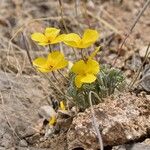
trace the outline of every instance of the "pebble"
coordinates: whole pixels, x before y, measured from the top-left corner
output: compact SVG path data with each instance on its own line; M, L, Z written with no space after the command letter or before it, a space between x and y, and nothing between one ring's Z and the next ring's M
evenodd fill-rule
M113 147L113 149L111 150L150 150L150 146L145 144L135 143L137 144L132 144L117 146Z
M50 117L55 116L57 116L57 114L53 108L54 107L52 107L48 105L44 105L46 106L41 106L41 108L40 108L38 113L39 113L40 116L48 121L49 121Z
M28 142L27 144L26 140L22 139L21 141L20 139L19 146L23 147L27 147L28 146Z
M141 48L140 47L139 54L141 57L145 57L145 56L148 46L145 46ZM149 47L148 54L149 52L148 58L150 58L150 49Z

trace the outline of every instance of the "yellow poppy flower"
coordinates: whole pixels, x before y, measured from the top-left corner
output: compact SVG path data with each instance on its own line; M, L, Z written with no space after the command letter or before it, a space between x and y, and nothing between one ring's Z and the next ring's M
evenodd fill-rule
M59 36L60 30L61 29L51 28L46 28L44 33L41 33L37 32L32 34L31 37L32 40L38 42L38 44L43 46L51 44L55 44L61 42L63 40L64 34L60 35Z
M90 58L86 61L86 62L82 60L80 60L74 64L71 70L76 74L75 81L75 85L79 88L81 87L83 83L91 83L95 81L96 80L96 76L98 73L100 69L99 64L98 62Z
M63 101L60 101L60 109L64 111L66 110L66 108Z
M95 30L88 29L86 30L85 30L82 39L78 34L72 33L68 34L63 36L64 40L63 38L63 42L67 45L71 46L72 47L79 48L83 49L81 48L86 48L90 46L94 43L96 42L96 41L99 37L99 35L97 31Z
M57 121L56 116L52 116L49 121L49 125L55 125L56 121Z
M33 63L34 66L37 67L38 70L42 72L49 72L64 68L65 67L68 65L68 62L65 58L63 54L58 51L53 51L51 54L50 52L47 58L40 57L34 60Z

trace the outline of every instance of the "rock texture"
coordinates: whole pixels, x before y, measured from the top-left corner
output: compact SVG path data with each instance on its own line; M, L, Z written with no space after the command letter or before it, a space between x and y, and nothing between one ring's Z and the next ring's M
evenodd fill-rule
M39 118L38 115L38 111L41 105L46 105L47 103L46 99L43 98L45 94L41 87L37 85L40 85L40 81L41 79L36 78L36 76L31 79L29 76L21 75L22 76L17 76L7 73L0 72L0 149L9 149L16 146L16 145L21 144L17 141L20 141L25 137L26 131L30 126L36 123ZM35 133L29 132L31 133L26 136L30 136ZM21 145L23 144L22 142Z
M145 144L135 143L137 144L129 144L131 145L127 144L129 145L117 146L112 149L113 150L150 150L150 146Z
M144 98L140 98L130 94L131 93L123 93L113 98L109 98L105 100L105 102L93 107L94 107L96 120L102 135L103 141L105 146L108 145L112 146L121 144L136 140L147 135L150 130L150 101ZM74 119L71 127L67 134L68 146L69 150L80 147L86 150L96 150L99 148L98 141L92 122L92 118L90 109L88 109L83 113L79 113Z

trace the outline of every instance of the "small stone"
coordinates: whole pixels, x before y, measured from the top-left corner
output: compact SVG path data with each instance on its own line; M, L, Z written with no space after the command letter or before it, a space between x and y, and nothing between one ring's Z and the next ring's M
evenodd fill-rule
M46 131L44 137L46 139L51 136L54 132L54 128L55 127L51 126L48 125L46 129Z
M137 71L142 64L142 61L138 54L134 54L132 57L131 62L130 69L134 71Z
M41 137L42 136L38 133L34 134L33 136L26 138L27 142L30 144L34 144L38 142Z
M143 144L149 145L150 147L150 138L145 139L142 143Z
M87 3L87 7L90 9L94 9L95 7L95 6L92 0L89 0Z
M146 91L150 92L150 73L142 77L141 81L141 85Z
M28 146L28 142L27 144L26 140L22 139L24 140L20 140L19 145L19 146L23 147L27 147Z
M39 112L38 112L40 116L48 121L49 121L50 117L55 116L57 116L57 114L53 108L51 106L45 105L46 106L42 106L39 110Z
M148 46L146 46L142 47L139 51L139 55L142 57L146 57L145 56ZM150 49L149 47L148 54L149 52L148 58L150 58Z
M117 146L113 147L112 150L150 150L150 146L148 145L137 143L136 144L132 144Z
M22 139L23 138L30 136L31 136L37 133L37 132L33 127L29 126L30 127L26 128L24 135L22 135Z

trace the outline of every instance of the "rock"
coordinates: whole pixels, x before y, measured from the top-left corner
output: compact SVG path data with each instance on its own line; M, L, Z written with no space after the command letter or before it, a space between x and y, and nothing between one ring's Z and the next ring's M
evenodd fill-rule
M0 148L4 146L4 149L9 149L13 147L15 146L13 145L19 144L18 138L15 136L17 136L22 139L23 138L27 136L30 136L38 132L33 129L29 129L39 118L37 114L38 109L43 105L47 105L47 100L42 98L46 95L45 94L46 91L44 91L36 85L38 85L42 82L45 86L48 85L47 81L36 76L32 77L23 74L21 75L17 75L5 72L0 71L0 83L1 95L3 99L3 103L0 99ZM48 94L48 89L47 92Z
M39 110L39 112L38 112L40 116L44 118L48 121L49 121L50 117L54 116L58 115L57 114L53 108L51 106L45 105L46 106L42 106Z
M140 84L144 89L145 90L149 92L150 92L150 73L142 77L141 82L141 84Z
M145 47L140 48L139 53L140 57L145 57L145 56L148 46L143 46ZM149 52L148 58L150 58L150 49L149 47L148 54Z
M133 54L131 61L131 64L128 64L130 69L134 71L137 71L142 64L142 62L141 57L137 54Z
M32 145L39 141L41 136L39 135L41 134L37 133L32 136L27 138L26 137L27 142Z
M88 8L89 9L90 9L94 10L95 6L92 0L88 0L87 4L86 4Z
M145 90L149 92L150 92L150 65L146 65L142 74L141 83L140 84L143 88Z
M19 146L23 147L27 147L28 146L28 142L27 144L26 140L22 139L21 141L20 139Z
M112 147L114 148L111 150L150 150L150 146L145 144L135 143L137 144L131 144L119 146Z
M149 145L150 147L150 138L145 139L142 143L143 144Z
M113 99L111 98L107 98L104 102L94 106L96 120L102 135L104 146L107 146L120 145L120 144L132 141L137 140L142 137L148 135L147 131L150 130L150 101L145 98L136 97L135 95L131 95L130 93L123 93L117 96L116 95ZM80 113L74 118L71 126L67 134L68 148L71 150L78 147L83 148L87 150L94 150L99 148L98 140L92 123L92 117L90 109L88 108L85 112L81 113Z
M0 140L0 146L4 147L5 149L9 149L13 144L14 140L13 142L12 136L8 133L4 133L2 136L2 138Z

